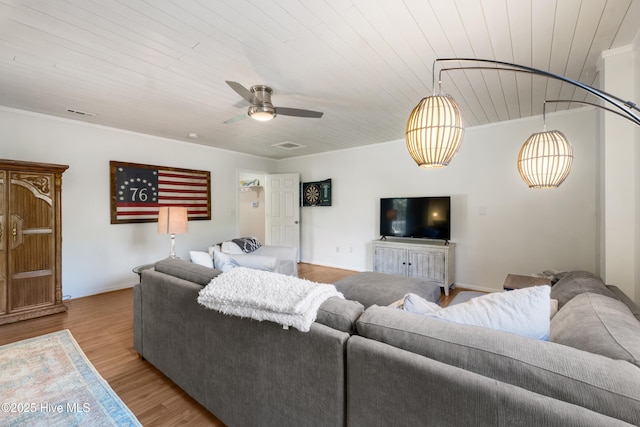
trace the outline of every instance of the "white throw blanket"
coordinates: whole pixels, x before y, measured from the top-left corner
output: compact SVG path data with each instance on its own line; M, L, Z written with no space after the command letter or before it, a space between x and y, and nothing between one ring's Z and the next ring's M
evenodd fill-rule
M206 307L227 314L250 318L261 321L268 320L287 326L291 326L303 332L309 331L311 324L315 321L319 306L327 299L335 296L344 298L333 285L322 284L299 278L266 271L237 267L217 276L204 288L199 292L198 303Z

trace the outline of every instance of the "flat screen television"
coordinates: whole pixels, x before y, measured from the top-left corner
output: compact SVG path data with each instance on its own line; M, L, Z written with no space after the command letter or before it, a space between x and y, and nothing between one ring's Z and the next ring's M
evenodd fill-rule
M450 208L450 196L440 197L419 197L397 198L380 198L380 234L382 238L389 236L398 237L450 240L451 229Z

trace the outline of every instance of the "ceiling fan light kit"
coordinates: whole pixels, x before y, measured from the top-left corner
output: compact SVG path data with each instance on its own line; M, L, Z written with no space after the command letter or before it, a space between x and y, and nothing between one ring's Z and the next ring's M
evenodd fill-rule
M248 111L248 115L253 119L259 121L268 121L272 119L276 116L275 110L272 106L268 106L262 105L264 106L250 106Z
M425 168L446 167L458 150L464 132L459 106L449 95L434 95L422 99L409 116L406 129L406 142L409 153L419 166ZM557 188L568 176L573 161L572 146L561 131L545 131L530 136L525 142L518 155L518 170L525 183L531 188ZM492 67L480 66L465 66L439 70L441 71L476 69L491 69L530 73L563 81L578 87L613 105L615 109L607 108L598 104L583 102L615 113L640 126L640 116L631 110L640 111L635 103L623 100L617 97L566 77L534 68L500 61L471 58L447 58L435 60L433 64L433 85L435 89L435 63L443 61L487 63ZM564 100L556 102L569 102Z
M271 100L272 89L263 85L255 85L257 86L252 86L250 90L254 97L255 103L250 106L248 110L248 115L253 119L259 121L268 121L272 119L276 116L276 112Z
M237 82L231 81L226 81L227 84L250 104L246 115L239 116L225 121L225 124L230 124L248 117L258 121L268 121L274 118L278 115L312 118L319 118L323 116L322 112L301 109L281 107L277 108L271 103L271 95L273 91L271 87L264 85L255 85L249 90Z

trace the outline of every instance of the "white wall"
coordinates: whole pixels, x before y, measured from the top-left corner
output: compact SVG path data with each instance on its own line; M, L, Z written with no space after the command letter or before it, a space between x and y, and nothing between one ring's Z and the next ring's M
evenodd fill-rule
M636 302L640 297L640 248L638 243L640 239L639 185L638 181L640 165L638 161L640 140L638 126L613 114L601 112L600 183L602 193L600 207L600 269L601 275L606 282L617 285ZM633 97L638 91L635 86L640 84L636 65L639 48L637 42L634 46L629 46L605 52L600 65L600 86L606 91L626 99Z
M634 266L635 264L635 273L633 281L635 290L635 301L640 303L640 126L636 126L635 131L635 175L634 179L635 185L635 219L636 229ZM640 72L637 71L640 70L640 31L636 36L634 43L634 49L635 59L634 70L637 70L634 74L635 78L634 84L635 86L634 99L640 106ZM640 113L636 110L639 115Z
M205 249L212 243L235 237L238 184L236 169L258 170L271 172L275 167L275 161L192 144L159 138L9 109L0 108L0 157L10 159L65 164L70 166L63 176L63 253L62 266L63 294L74 298L130 286L139 280L130 270L137 265L156 261L168 256L170 247L169 235L157 235L156 223L110 225L110 192L109 161L114 160L163 166L211 171L212 203L212 219L208 221L190 221L188 234L176 236L176 252L182 259L188 259L188 250Z
M279 161L279 171L300 172L302 182L332 179L332 207L301 207L301 261L358 270L370 270L372 266L372 240L379 237L379 198L395 196L423 196L450 195L452 199L452 241L457 243L456 279L460 286L483 289L501 289L506 273L530 274L549 270L596 269L596 113L590 109L547 115L547 128L562 130L574 147L574 164L570 175L560 188L553 190L530 190L519 177L516 164L519 149L529 135L542 130L541 117L467 129L460 152L447 168L436 170L419 169L409 156L403 139L384 144Z
M371 241L378 238L379 197L388 196L452 195L452 240L457 243L457 281L459 285L487 289L500 289L506 273L536 273L546 269L583 269L594 271L596 267L596 186L595 159L596 113L590 109L548 116L548 127L561 129L573 144L575 157L573 169L567 181L557 190L529 190L521 180L516 169L517 153L525 139L542 128L540 117L468 129L460 152L449 167L441 170L425 170L418 168L408 155L403 140L326 154L276 161L175 141L8 109L0 109L0 158L68 164L70 168L63 177L63 293L74 298L132 285L138 280L130 268L166 257L169 250L169 236L157 234L155 223L111 225L109 211L109 161L114 160L212 171L212 221L191 221L189 234L177 236L177 254L188 259L188 250L205 249L211 243L234 237L237 231L238 171L299 172L302 182L332 178L333 207L302 207L302 261L358 270L369 270L372 266Z

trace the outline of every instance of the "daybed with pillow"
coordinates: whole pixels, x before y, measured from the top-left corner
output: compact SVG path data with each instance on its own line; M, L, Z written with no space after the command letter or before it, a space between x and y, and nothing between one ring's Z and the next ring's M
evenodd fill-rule
M255 238L247 237L230 240L210 246L208 252L190 251L191 261L198 264L223 271L239 266L294 276L298 276L297 265L297 248L285 246L263 245Z
M365 310L360 303L335 297L323 302L308 333L273 323L232 316L205 308L196 301L203 288L221 272L179 260L165 260L142 272L142 282L134 287L134 348L143 356L229 426L275 425L284 426L318 425L345 426L599 426L640 425L640 309L617 288L606 286L597 276L578 271L564 276L549 291L509 292L499 298L490 295L489 302L476 298L460 308L439 306L426 315L374 304ZM487 327L459 322L485 322L489 306L518 322L524 321L520 313L510 312L521 297L533 312L537 308L550 317L550 299L558 300L559 310L546 324L540 315L533 330L521 325L510 332L499 330L500 322ZM393 299L383 295L380 300L384 304ZM448 313L452 309L476 313Z

